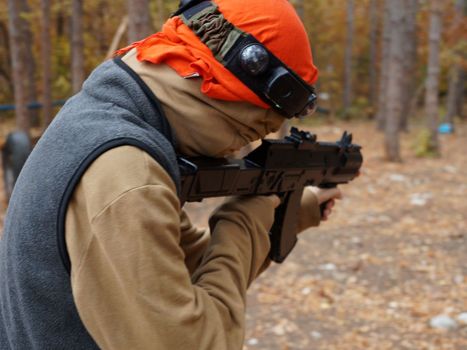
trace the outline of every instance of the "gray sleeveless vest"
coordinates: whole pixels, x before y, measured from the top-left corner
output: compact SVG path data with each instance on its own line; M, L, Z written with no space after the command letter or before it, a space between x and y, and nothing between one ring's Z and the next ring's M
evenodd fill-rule
M88 166L100 155L109 149L123 145L133 145L144 150L163 166L178 187L180 179L170 128L155 97L138 76L120 60L103 62L86 81L81 92L68 101L39 141L27 161L16 183L5 220L4 231L0 244L0 349L94 349L98 347L82 324L73 301L69 273L69 261L64 239L65 216L68 202L76 185Z

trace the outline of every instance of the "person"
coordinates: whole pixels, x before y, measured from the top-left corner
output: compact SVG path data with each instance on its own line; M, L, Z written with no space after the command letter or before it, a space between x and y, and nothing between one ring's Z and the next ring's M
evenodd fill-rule
M211 216L208 230L198 229L192 225L177 196L180 183L177 155L223 157L231 154L247 144L277 130L287 118L307 113L314 105L316 97L311 86L317 78L307 34L292 6L285 0L196 0L185 4L165 24L162 31L119 51L119 56L100 65L85 82L81 91L67 102L37 144L18 178L7 213L0 248L0 349L241 349L245 331L245 302L247 288L270 263L268 256L270 245L268 235L279 200L276 196L235 197L222 204ZM299 232L329 217L335 198L341 197L338 189L325 190L307 189L302 199ZM322 219L318 204L328 202ZM284 93L283 87L289 86L292 94ZM229 54L237 61L228 61Z

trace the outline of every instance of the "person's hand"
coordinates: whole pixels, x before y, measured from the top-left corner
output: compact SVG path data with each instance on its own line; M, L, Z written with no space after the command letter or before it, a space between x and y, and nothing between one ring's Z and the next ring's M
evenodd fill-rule
M324 204L324 208L321 212L321 221L327 221L332 212L332 210L335 205L337 199L342 199L343 195L339 188L335 187L336 188L324 189L310 186L306 188L309 188L317 197L318 202L321 209L321 205ZM358 177L362 174L358 170L356 177Z
M321 220L326 221L332 213L332 210L335 205L335 201L338 199L342 199L342 193L339 188L335 187L336 188L325 189L309 186L311 187L306 187L310 190L316 195L318 202L318 206L324 204L324 207L322 211L322 215Z
M342 194L339 188L326 189L322 189L315 187L309 186L304 189L301 201L298 220L297 234L311 227L318 226L321 221L327 221L335 204L335 199L342 199ZM320 204L326 203L323 213L321 213Z

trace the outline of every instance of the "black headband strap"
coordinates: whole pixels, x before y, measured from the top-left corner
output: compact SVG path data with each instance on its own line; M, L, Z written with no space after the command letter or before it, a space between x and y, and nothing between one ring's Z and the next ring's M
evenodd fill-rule
M191 0L185 1L187 0L182 0L180 4L180 6L176 12L171 15L171 17L178 16L189 9L194 7L200 3L205 2L209 2L211 1L201 0Z
M192 0L181 7L173 16L179 16L183 21L210 50L217 60L266 103L288 118L300 115L310 107L316 100L316 95L313 88L309 85L291 69L287 66L252 35L244 32L228 21L212 1L206 1ZM256 72L245 68L245 64L242 60L242 55L246 54L246 49L255 46L250 52L260 49L262 57L266 62L263 70Z
M204 1L182 13L181 17L184 22L211 51L217 60L224 65L226 64L225 57L237 43L238 40L248 35L229 22L218 9L217 5L215 5L210 1Z

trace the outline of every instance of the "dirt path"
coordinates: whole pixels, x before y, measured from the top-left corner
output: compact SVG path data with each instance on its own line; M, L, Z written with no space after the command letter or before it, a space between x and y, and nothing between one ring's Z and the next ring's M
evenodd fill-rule
M330 221L301 235L298 246L284 264L272 267L262 275L249 292L245 349L280 350L293 349L467 349L467 326L448 331L435 329L430 326L430 319L442 313L453 318L467 310L467 124L460 127L457 134L442 137L443 158L439 159L417 159L410 148L417 131L403 136L402 144L404 164L389 164L381 159L381 134L375 133L372 125L364 123L345 127L353 132L355 140L364 147L365 162L361 177L344 189L346 197L338 206ZM345 128L323 126L312 129L323 140L336 140ZM195 220L204 221L204 216L198 208L195 212Z

